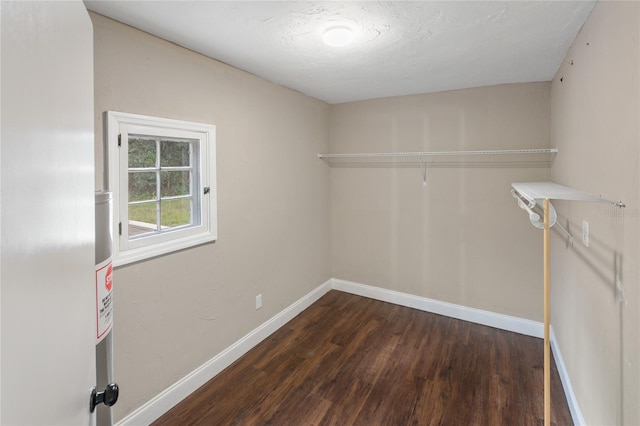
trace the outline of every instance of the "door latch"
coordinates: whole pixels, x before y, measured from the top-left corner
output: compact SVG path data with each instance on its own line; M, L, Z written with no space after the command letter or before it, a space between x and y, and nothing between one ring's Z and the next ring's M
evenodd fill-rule
M92 389L90 399L90 411L92 414L95 410L96 406L102 403L109 407L114 405L118 401L119 389L117 383L111 383L106 386L105 391L96 391L95 385Z

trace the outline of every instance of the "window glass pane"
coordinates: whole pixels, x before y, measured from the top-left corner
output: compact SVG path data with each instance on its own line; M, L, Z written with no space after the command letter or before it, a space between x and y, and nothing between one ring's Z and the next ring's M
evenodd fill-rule
M128 140L128 168L152 167L156 167L156 143L155 139L146 139L133 137Z
M165 200L161 201L161 223L162 227L174 227L191 224L191 199L179 199L177 200Z
M191 171L161 171L161 197L168 197L184 195L190 195L190 179Z
M129 201L136 201L153 200L157 199L157 172L129 172L129 180L128 184L129 194Z
M161 167L182 167L190 165L190 151L191 143L186 141L173 141L163 140L160 142L161 146Z
M155 203L147 203L143 204L129 205L128 211L129 217L128 232L129 230L129 238L137 235L155 231L157 230L157 210L158 202Z

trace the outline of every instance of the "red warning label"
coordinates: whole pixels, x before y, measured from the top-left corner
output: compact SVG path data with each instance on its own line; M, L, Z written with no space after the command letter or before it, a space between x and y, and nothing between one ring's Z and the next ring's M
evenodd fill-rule
M113 319L112 289L113 287L112 277L113 269L111 259L109 259L96 266L96 279L95 283L96 291L96 343L98 343L106 336L112 325Z

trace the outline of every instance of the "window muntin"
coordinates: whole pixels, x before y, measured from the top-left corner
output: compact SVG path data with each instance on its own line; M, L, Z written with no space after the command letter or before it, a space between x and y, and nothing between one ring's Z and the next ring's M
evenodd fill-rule
M199 206L200 190L197 180L199 159L199 140L154 137L149 135L128 134L128 239L145 237L200 224Z
M202 124L115 112L106 112L109 154L109 187L114 193L114 265L121 265L212 241L217 238L217 227L215 179L215 126Z

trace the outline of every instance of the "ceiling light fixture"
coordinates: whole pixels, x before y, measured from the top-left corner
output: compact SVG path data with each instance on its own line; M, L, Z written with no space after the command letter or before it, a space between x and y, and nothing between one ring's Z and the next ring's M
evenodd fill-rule
M346 27L331 27L325 31L323 35L323 39L324 43L330 46L335 47L339 47L347 45L352 42L354 37L352 30Z

